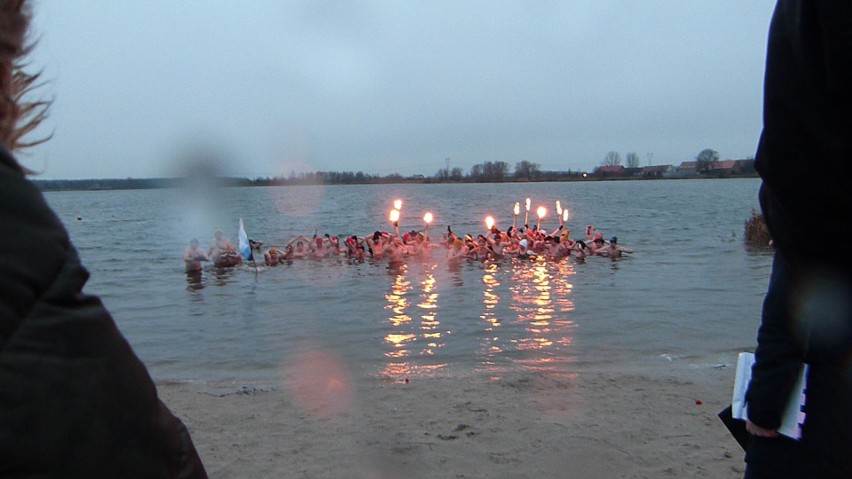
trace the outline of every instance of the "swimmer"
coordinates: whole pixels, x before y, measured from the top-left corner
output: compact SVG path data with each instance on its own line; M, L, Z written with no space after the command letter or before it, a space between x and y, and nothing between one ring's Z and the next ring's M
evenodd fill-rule
M190 242L190 246L184 251L183 258L185 262L187 272L194 272L202 270L202 261L209 261L210 257L199 247L199 243L197 239L193 238Z
M618 245L617 241L617 237L613 236L610 240L608 245L603 252L609 257L613 259L621 257L623 253L632 253L633 250Z
M370 248L373 258L380 259L384 257L384 255L386 244L386 239L382 233L376 230L373 235L369 237L367 237L366 242Z
M286 253L280 250L274 246L272 246L263 254L264 258L264 261L267 266L274 266L282 263L286 258Z
M216 266L233 266L242 263L242 256L238 254L236 248L231 241L226 238L221 230L217 230L214 234L214 240L211 246L208 254Z

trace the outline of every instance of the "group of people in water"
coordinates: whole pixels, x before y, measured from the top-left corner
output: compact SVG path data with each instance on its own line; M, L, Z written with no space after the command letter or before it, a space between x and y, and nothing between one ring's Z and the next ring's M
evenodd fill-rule
M536 226L510 227L504 232L493 226L485 233L474 236L470 234L461 235L454 233L449 225L438 243L433 242L428 235L428 230L399 233L397 225L394 232L378 231L366 236L348 235L341 242L340 237L327 234L321 236L315 231L311 238L301 235L295 237L282 246L271 246L265 249L262 242L249 239L250 251L248 261L260 262L254 255L262 255L264 265L273 266L304 258L317 259L342 256L357 261L369 258L397 263L404 262L406 258L431 256L435 250L444 250L449 261L468 259L485 261L507 257L528 258L540 256L556 259L572 256L581 260L588 256L603 256L615 259L634 251L619 244L617 237L613 236L606 240L603 234L593 225L586 225L584 238L575 240L570 235L570 231L562 225L552 232L548 232ZM211 260L216 267L234 266L243 262L243 257L221 231L217 231L208 251L202 250L197 239L192 239L183 257L188 272L200 271L204 262Z

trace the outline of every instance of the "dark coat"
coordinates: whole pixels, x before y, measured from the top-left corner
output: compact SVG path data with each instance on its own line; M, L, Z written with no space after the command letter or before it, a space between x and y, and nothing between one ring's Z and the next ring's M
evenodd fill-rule
M774 242L778 249L757 340L756 361L747 395L750 420L763 428L776 429L800 367L807 362L810 368L807 384L806 419L801 443L779 439L752 438L746 455L750 466L757 463L765 471L774 470L771 477L852 478L852 461L848 446L852 443L852 240L852 80L852 2L831 0L779 0L772 21L768 44L764 97L764 127L754 165L763 180L760 195L761 205Z
M0 146L0 477L207 478L185 426L158 400L157 391L144 365L135 355L99 299L81 292L88 277L64 228L34 185L25 178L14 159Z

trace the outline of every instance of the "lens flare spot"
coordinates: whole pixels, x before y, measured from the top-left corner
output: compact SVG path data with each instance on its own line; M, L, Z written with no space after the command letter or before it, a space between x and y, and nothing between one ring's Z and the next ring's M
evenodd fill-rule
M317 417L332 417L347 413L352 409L353 389L352 378L342 359L330 352L317 349L310 349L298 353L285 372L291 379L285 382L296 405L305 411Z

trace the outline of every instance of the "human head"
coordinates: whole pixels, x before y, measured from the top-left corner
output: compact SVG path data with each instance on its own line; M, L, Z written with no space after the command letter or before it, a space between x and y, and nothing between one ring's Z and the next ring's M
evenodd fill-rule
M26 93L38 86L34 83L38 78L38 74L30 74L23 71L21 61L30 48L25 44L31 17L31 8L28 0L0 0L0 142L12 151L44 142L47 138L33 141L23 139L27 132L33 130L46 116L50 102L39 101L18 103ZM18 124L19 120L25 120L24 124Z
M611 243L613 244L617 244L617 237L615 236L613 236L610 240Z

